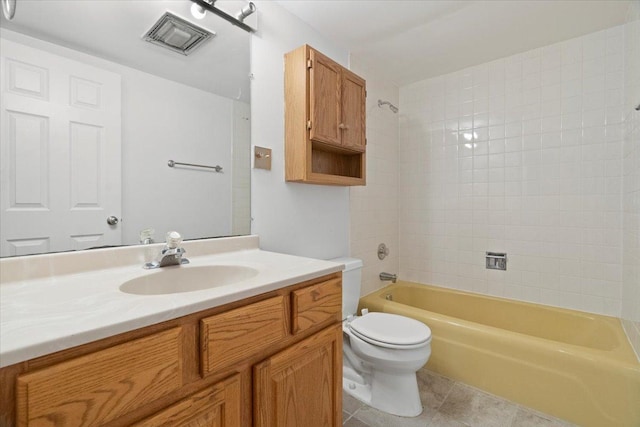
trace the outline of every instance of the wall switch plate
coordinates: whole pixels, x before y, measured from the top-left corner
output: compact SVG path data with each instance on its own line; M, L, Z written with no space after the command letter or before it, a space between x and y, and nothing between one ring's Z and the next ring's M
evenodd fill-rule
M257 146L254 146L254 168L259 169L271 170L271 155L272 151L271 149Z

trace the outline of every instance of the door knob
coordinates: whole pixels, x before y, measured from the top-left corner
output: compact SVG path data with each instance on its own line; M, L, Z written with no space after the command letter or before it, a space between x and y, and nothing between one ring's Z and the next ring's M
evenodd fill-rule
M109 216L106 221L110 226L114 226L118 224L119 221L117 217L115 216Z

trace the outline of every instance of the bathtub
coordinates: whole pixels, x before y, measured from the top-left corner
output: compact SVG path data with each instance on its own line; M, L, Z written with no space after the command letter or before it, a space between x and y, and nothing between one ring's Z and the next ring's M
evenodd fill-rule
M432 352L427 368L499 396L582 426L605 427L619 426L640 427L640 365L623 331L619 319L581 312L457 291L443 288L400 281L360 299L360 307L375 311L399 314L414 318L427 324L432 330Z

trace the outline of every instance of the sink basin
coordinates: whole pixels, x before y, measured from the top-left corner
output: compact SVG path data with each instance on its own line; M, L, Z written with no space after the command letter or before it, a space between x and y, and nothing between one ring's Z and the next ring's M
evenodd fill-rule
M165 267L156 271L123 283L119 288L122 292L139 295L159 295L189 292L214 288L234 284L258 275L258 270L249 267L233 265L211 265L209 266L186 266Z

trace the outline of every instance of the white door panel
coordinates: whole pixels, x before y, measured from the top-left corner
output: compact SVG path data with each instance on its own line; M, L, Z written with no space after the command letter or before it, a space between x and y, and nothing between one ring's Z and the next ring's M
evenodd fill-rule
M119 75L7 40L0 40L2 89L1 158L0 176L1 182L0 255L7 256L56 251L74 250L97 246L121 244L120 226L109 226L106 221L107 217L113 215L119 218L121 210L121 84Z

